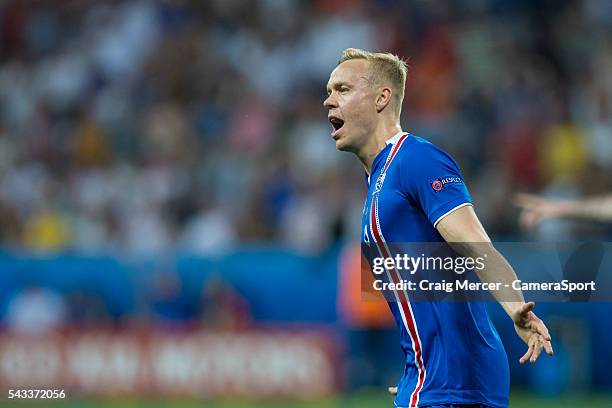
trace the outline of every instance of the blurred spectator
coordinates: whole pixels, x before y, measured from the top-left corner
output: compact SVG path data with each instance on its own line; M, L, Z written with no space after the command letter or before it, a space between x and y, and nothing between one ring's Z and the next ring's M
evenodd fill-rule
M150 309L150 317L153 322L157 322L163 325L179 325L186 321L191 320L194 316L194 311L185 292L181 278L177 272L172 270L161 270L151 274L149 283L146 303Z
M92 327L100 326L110 322L110 315L105 301L100 295L82 290L78 289L71 292L67 295L67 306L69 313L70 323L81 327L87 326Z
M200 295L200 303L201 321L206 327L227 330L231 330L248 328L251 323L252 319L249 306L246 299L227 281L223 279L220 275L213 273L207 277L202 287Z
M188 221L183 234L183 248L193 253L201 255L213 255L221 253L231 248L234 244L236 240L236 233L232 224L224 209L219 207L207 210L203 209Z
M35 334L44 333L60 327L64 323L68 317L67 308L65 301L59 294L49 289L36 286L30 286L17 293L10 301L7 310L7 314L5 319L8 329L24 333Z
M29 247L35 250L60 250L66 248L71 239L70 234L70 230L66 221L58 211L53 209L44 208L39 212L33 214L26 224L24 230L24 241Z

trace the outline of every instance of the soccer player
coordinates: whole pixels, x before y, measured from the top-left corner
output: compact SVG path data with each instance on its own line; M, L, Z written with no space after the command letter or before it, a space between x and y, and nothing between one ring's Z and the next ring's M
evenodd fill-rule
M532 228L541 222L547 219L571 219L598 222L612 222L612 195L593 197L577 200L563 200L547 199L529 194L520 193L516 195L515 202L522 210L520 218L520 222L522 226L528 229Z
M331 135L338 150L354 153L364 166L368 177L368 190L362 218L362 241L376 245L383 256L388 242L448 242L465 256L478 256L484 244L492 249L484 270L477 273L481 281L510 283L517 278L513 269L495 249L473 210L473 204L457 164L447 153L423 139L402 131L399 121L406 79L406 64L397 56L349 48L344 51L327 84L328 97L323 102L333 129ZM405 370L398 384L395 400L396 407L507 407L509 396L509 371L507 357L498 335L489 319L485 303L453 302L410 302L405 292L395 291L399 302L388 302L400 330L400 344L406 356ZM545 325L533 312L534 303L525 303L522 293L509 287L493 294L513 321L515 330L529 347L519 362L535 362L543 349L552 356L551 338Z

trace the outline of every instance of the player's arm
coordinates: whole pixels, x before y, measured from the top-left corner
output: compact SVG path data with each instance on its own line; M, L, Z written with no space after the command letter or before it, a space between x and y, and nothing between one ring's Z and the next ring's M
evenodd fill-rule
M532 228L545 219L570 219L585 220L599 222L607 222L612 221L612 195L593 197L580 200L553 200L544 198L529 194L520 193L515 196L515 202L522 210L520 221L525 228Z
M458 252L463 256L475 258L487 253L484 263L486 267L476 272L483 283L501 283L500 290L491 293L512 319L517 333L529 346L528 350L521 358L519 362L523 363L528 360L534 363L544 348L549 356L553 354L550 335L544 323L532 311L534 302L525 303L522 291L513 289L512 282L517 279L515 272L507 261L494 247L471 206L464 206L447 215L437 223L436 227L444 239Z

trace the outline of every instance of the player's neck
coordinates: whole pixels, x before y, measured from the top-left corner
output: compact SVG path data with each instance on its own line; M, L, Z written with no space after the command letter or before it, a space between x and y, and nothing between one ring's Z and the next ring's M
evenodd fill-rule
M366 144L356 154L363 165L368 175L370 174L374 160L379 153L385 148L387 140L388 140L396 134L402 131L401 127L399 123L394 123L392 124L382 124L374 131Z

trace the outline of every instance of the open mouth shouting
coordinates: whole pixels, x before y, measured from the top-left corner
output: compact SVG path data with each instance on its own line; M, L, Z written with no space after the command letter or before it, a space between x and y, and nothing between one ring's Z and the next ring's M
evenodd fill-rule
M344 120L336 116L331 115L327 117L332 126L332 132L331 134L332 138L336 139L338 135L344 124Z

